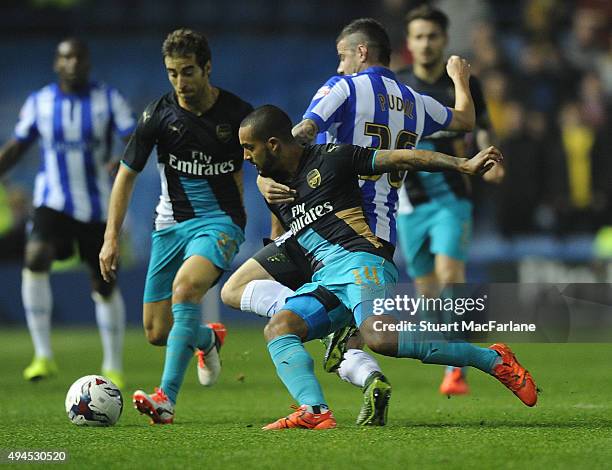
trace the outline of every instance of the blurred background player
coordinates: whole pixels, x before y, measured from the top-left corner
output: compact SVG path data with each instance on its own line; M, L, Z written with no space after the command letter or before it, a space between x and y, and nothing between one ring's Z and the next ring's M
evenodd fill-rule
M153 148L157 148L161 193L156 213L151 252L144 293L143 322L147 338L153 345L166 345L166 358L160 385L152 395L137 389L132 398L138 411L151 417L153 423L166 424L173 422L176 401L189 361L197 350L199 359L198 372L201 384L209 386L216 382L220 369L218 351L227 333L221 323L201 325L200 300L230 265L244 239L246 216L242 199L242 153L237 134L240 122L252 109L251 105L232 94L210 84L211 54L207 39L202 35L189 29L179 29L169 34L163 43L162 52L166 71L173 90L147 106L128 145L111 194L109 219L100 256L100 266L105 279L110 282L114 279L119 255L119 235L138 173L143 170Z
M463 175L452 172L431 173L427 172L411 172L406 174L404 185L400 192L400 203L398 219L398 237L407 265L408 272L420 293L430 297L439 295L443 286L465 282L465 263L472 231L472 209L470 180ZM445 70L445 50L448 44L448 32L449 20L445 13L428 5L424 5L409 12L406 17L406 43L413 59L412 66L397 72L398 79L418 92L431 96L447 106L455 102L453 82ZM469 86L474 102L476 117L475 141L479 150L491 145L493 140L492 131L479 81L471 75ZM464 132L442 131L421 140L416 148L434 150L460 157L466 156L466 141ZM467 394L469 390L462 370L449 368L440 387L440 392L447 395ZM504 175L504 168L497 162L492 170L483 175L484 181L500 183Z
M108 166L111 155L112 133L116 131L125 141L134 129L135 121L127 102L117 90L102 83L89 81L90 55L87 45L79 39L70 38L58 43L54 64L58 80L31 94L21 110L14 137L0 149L0 176L19 160L34 141L39 140L41 148L41 164L35 183L33 204L35 208L25 250L25 266L22 273L22 297L28 326L35 349L35 358L22 374L26 380L37 380L53 375L57 372L50 341L51 312L53 303L49 275L52 262L70 257L76 247L90 274L97 321L102 341L104 354L102 373L120 387L124 385L122 366L123 337L125 326L125 309L121 294L114 282L105 283L102 278L97 259L103 240L111 182Z
M400 148L411 148L422 135L427 135L439 129L472 129L474 109L467 87L467 64L456 56L449 61L449 67L455 72L457 91L456 107L450 111L429 97L413 96L413 92L402 85L388 68L390 50L389 39L383 26L375 20L366 18L353 21L342 30L336 43L339 60L338 75L329 79L315 94L302 120L292 131L300 143L311 143L316 138L318 143L350 143L379 149ZM222 299L229 305L270 317L300 285L310 281L311 272L300 259L304 257L292 238L284 237L276 243L268 245L232 275L222 290ZM339 370L340 377L363 389L364 401L356 423L362 425L384 425L391 391L390 385L376 360L360 349L352 348L350 354L354 360L350 365ZM397 191L404 174L395 172L379 176L364 176L360 181L363 204L370 229L392 253L395 249L396 237L395 221L397 202ZM270 204L293 201L293 194L288 187L267 180L268 184L262 184L262 189ZM350 338L351 330L341 330L331 341L332 348ZM342 357L341 353L333 365L325 361L326 370L335 372ZM417 101L419 108L410 108ZM353 76L349 80L342 76Z

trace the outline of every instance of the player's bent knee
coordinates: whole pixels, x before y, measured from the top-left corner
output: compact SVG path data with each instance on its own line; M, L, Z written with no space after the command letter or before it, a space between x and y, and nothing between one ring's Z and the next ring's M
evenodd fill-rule
M145 334L149 343L156 346L165 346L166 344L169 332L162 329L158 328L152 326L148 327L145 324Z
M463 283L465 282L465 277L463 271L450 269L442 271L438 274L439 284L443 286L452 284Z
M376 318L370 317L363 322L360 326L360 330L364 343L374 352L386 356L397 357L397 333L392 333L388 331L379 331L372 326Z
M170 331L173 323L171 309L171 303L170 298L152 303L145 303L143 307L143 325L146 337L149 343L158 346L165 346Z
M252 281L257 280L269 280L274 279L255 259L251 258L244 263L239 269L232 274L221 289L221 298L223 303L228 306L236 309L240 309L242 296L247 284Z
M25 257L25 268L33 272L45 272L49 271L53 260L53 254L51 249L41 246L34 248L27 247Z
M361 335L359 330L357 330L349 339L346 344L347 349L359 349L363 350L365 343L362 336Z
M166 346L167 340L168 335L164 335L159 333L159 332L152 330L146 330L146 334L148 342L152 345L157 346Z
M369 348L375 353L387 356L394 357L397 355L397 349L396 345L391 344L381 333L375 336L370 338L366 343Z
M207 289L204 283L187 280L183 280L174 284L173 287L172 297L173 303L182 303L184 302L199 303Z
M465 283L465 265L462 261L446 256L438 255L436 260L435 275L438 282L442 285L457 283Z
M268 342L279 336L292 334L301 338L302 340L306 338L308 333L308 328L305 321L295 313L288 310L282 310L273 316L264 329L264 337Z
M234 281L232 277L227 281L222 288L220 293L222 302L226 305L232 308L240 309L242 293L243 293L245 285Z

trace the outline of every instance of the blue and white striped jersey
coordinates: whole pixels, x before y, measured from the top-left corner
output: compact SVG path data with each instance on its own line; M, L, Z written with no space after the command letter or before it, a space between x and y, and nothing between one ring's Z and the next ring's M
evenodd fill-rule
M111 178L105 166L111 156L113 130L123 137L129 136L134 129L136 122L128 103L116 89L100 83L90 83L84 92L77 94L64 94L58 84L50 84L31 94L23 105L15 131L15 138L23 142L31 142L39 138L41 153L41 163L35 182L33 203L35 207L45 206L63 213L81 222L100 222L106 220L108 202L111 186Z
M316 143L343 143L379 149L414 148L421 138L447 127L452 119L452 112L433 98L419 94L396 79L395 74L385 67L376 66L350 76L333 76L315 94L303 117L315 121L320 131ZM398 190L403 180L403 175L390 173L382 176L363 176L360 181L364 212L371 230L378 237L396 245L396 215L398 204Z

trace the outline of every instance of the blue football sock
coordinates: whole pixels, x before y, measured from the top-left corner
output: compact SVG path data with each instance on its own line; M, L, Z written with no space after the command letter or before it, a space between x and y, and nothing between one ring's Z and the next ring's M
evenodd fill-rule
M167 342L165 361L161 383L161 387L172 402L176 403L177 395L182 384L187 367L197 345L198 335L200 324L200 305L189 303L172 304L172 310L174 322L169 334Z
M445 340L443 334L430 332L418 332L400 331L398 338L398 357L405 357L419 359L424 363L448 365L458 367L473 366L489 374L498 361L499 357L496 351L486 348L479 347L463 341L455 341L449 342Z
M200 325L198 329L197 338L197 343L196 341L197 348L207 353L215 343L215 335L212 329L205 325Z
M299 337L295 335L284 335L276 338L269 342L267 346L278 375L290 393L299 405L322 405L327 407L322 390L313 370L313 360L303 346Z

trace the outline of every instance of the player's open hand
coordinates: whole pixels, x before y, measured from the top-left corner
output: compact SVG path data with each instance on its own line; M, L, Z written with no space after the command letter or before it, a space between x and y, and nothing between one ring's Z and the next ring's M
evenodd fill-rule
M290 203L294 201L298 192L285 185L281 184L270 178L258 176L257 181L257 185L261 193L269 204Z
M467 60L460 57L461 56L453 55L448 59L446 67L447 73L452 80L462 80L468 82L470 75L470 65Z
M461 165L461 172L471 175L483 175L493 167L496 162L503 162L503 156L500 150L494 146L490 146L480 152L470 159L466 159Z
M115 281L117 273L119 256L119 244L117 239L105 239L99 255L99 263L100 269L103 279L107 282Z

